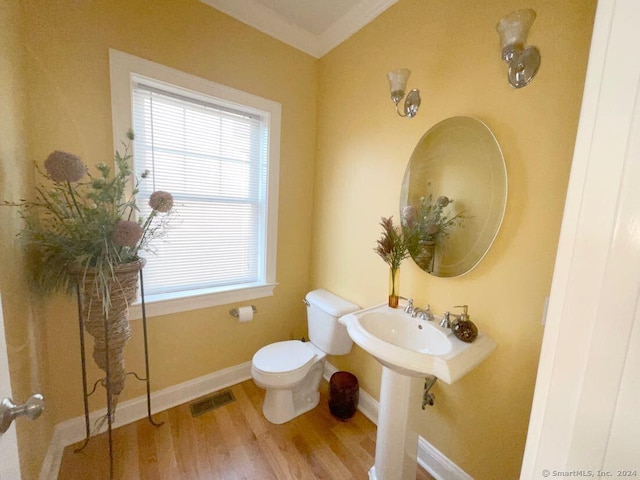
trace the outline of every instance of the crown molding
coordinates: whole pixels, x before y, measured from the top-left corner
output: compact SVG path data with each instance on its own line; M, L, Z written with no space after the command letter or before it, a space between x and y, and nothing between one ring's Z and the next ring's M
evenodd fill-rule
M399 0L362 0L341 18L319 35L314 34L298 26L288 22L279 14L255 0L200 0L200 1L293 47L315 57L320 58L352 35L374 19Z
M351 9L341 18L316 38L318 42L317 49L320 53L317 57L321 57L346 40L362 28L371 22L399 0L363 0Z

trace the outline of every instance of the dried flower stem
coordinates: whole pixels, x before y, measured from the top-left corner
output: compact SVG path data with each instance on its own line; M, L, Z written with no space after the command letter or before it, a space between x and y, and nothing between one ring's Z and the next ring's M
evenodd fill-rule
M390 267L394 271L398 269L401 263L409 254L407 249L407 245L402 234L401 230L393 225L392 217L386 218L382 217L380 224L383 228L381 239L377 239L377 245L374 250Z
M72 187L69 181L65 181L66 185L76 210L81 220L84 222L84 216L83 218L82 212L78 204Z

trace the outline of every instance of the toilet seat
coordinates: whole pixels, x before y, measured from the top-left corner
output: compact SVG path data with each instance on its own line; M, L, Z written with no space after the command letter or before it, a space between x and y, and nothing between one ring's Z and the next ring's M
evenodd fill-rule
M258 350L253 357L252 366L262 373L268 375L294 374L304 369L313 362L316 356L313 348L309 348L306 343L296 340L288 340L267 345Z

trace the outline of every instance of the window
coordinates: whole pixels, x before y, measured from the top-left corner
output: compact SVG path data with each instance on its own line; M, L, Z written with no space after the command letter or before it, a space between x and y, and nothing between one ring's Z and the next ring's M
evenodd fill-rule
M145 169L151 173L140 185L137 201L142 213L149 214L148 197L154 190L165 190L173 194L177 212L165 237L153 244L155 254L145 254L147 261L144 271L145 301L149 315L169 313L271 295L275 284L275 242L280 110L279 104L195 77L119 52L111 51L112 100L114 112L114 131L120 135L115 139L119 145L129 125L135 131L134 152L134 168L139 177Z

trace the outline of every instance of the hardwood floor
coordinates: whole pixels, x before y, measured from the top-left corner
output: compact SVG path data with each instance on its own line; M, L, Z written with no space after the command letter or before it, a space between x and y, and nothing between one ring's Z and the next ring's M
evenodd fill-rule
M195 417L191 415L188 403L157 414L153 419L166 423L158 428L151 425L146 418L113 431L114 457L114 479L129 480L143 479L154 480L207 480L211 479L232 480L281 480L324 479L329 480L368 479L367 473L374 461L376 426L358 411L354 417L345 422L335 419L329 412L326 395L327 383L323 382L320 405L312 411L282 425L273 425L262 416L261 409L264 392L250 380L231 387L237 401ZM108 480L108 440L105 433L91 439L86 448L77 454L72 451L79 445L69 446L65 449L58 478L62 480ZM418 467L417 480L434 480L425 471Z

